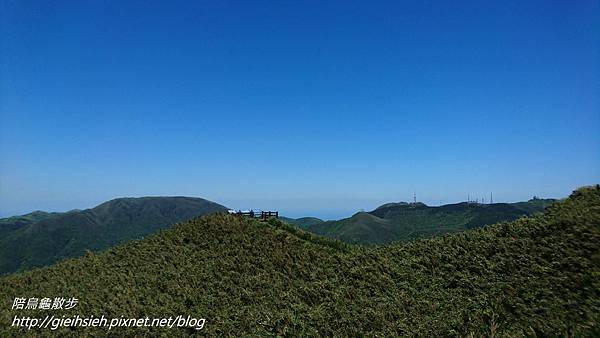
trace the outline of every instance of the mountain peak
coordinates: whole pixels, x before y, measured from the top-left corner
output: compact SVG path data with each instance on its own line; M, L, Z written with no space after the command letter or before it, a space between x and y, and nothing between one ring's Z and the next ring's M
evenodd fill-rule
M424 203L420 202L407 202L401 201L403 202L396 202L386 203L376 208L375 210L380 209L390 208L403 207L419 207L428 206Z
M182 221L204 214L227 211L226 207L201 198L178 196L155 196L150 197L126 197L113 199L90 209L70 211L65 213L47 213L41 212L0 220L0 274L13 271L51 264L61 259L80 256L87 250L100 250L133 239L138 239Z

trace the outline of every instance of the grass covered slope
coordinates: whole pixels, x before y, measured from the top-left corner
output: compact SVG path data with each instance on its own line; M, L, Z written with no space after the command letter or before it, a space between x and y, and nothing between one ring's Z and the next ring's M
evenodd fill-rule
M40 211L35 211L28 214L16 216L5 218L0 219L0 236L4 236L9 233L20 228L56 215L60 213L51 213Z
M194 219L144 239L47 268L1 277L0 290L0 337L19 336L28 332L9 327L13 317L28 314L45 315L44 311L10 311L13 297L78 297L80 301L78 308L58 313L118 317L193 315L208 319L201 333L207 336L354 336L364 334L370 336L443 336L488 335L505 336L578 334L588 336L600 334L600 186L578 190L569 198L550 207L545 214L457 234L383 247L356 247L314 236L279 221L265 224L221 214ZM145 335L186 336L191 332L184 329L122 328L110 333L119 336ZM60 329L63 335L104 335L104 329ZM29 331L29 336L50 336L58 333L38 330Z
M505 221L513 221L523 216L540 212L556 201L552 199L536 199L525 202L485 204L473 203L463 203L451 204L435 207L428 206L422 203L391 203L385 204L370 212L360 212L347 219L310 224L305 229L317 234L337 239L350 243L371 244L385 244L396 241L404 241L422 238L428 238L449 233L454 233Z
M125 241L142 237L181 221L204 214L228 210L219 204L201 198L179 197L143 197L141 198L119 198L101 204L92 209L71 211L66 213L48 213L38 212L18 217L11 217L0 221L0 274L48 265L64 259L83 255L86 250L98 251Z
M302 229L324 222L324 221L318 218L314 217L303 217L295 219L291 218L284 217L280 217L281 220L293 225L294 225Z

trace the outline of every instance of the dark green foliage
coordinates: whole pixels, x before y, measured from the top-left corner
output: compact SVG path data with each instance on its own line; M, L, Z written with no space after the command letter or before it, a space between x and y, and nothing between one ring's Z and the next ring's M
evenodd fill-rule
M600 186L579 189L571 197L552 206L544 214L437 238L379 247L354 246L318 237L276 220L264 223L222 214L201 217L175 226L150 237L77 259L68 260L51 267L0 277L0 336L105 336L105 329L60 329L57 333L35 329L30 332L9 327L13 315L46 315L44 311L16 311L9 309L14 297L74 296L80 299L79 307L59 314L102 315L113 317L175 316L181 314L207 318L206 326L198 335L211 336L281 336L296 337L319 336L420 336L424 337L471 336L521 337L526 336L599 336L600 329ZM188 336L186 329L122 328L110 332L111 336Z
M445 234L457 232L505 221L515 220L522 216L541 212L555 201L550 199L533 199L527 202L486 204L470 203L462 203L445 205L438 207L430 207L422 203L388 203L370 212L360 212L349 218L336 221L321 222L309 224L305 229L317 234L341 240L349 243L372 244L385 244L396 241L403 241L422 238L428 238Z
M109 201L94 208L81 211L77 210L65 213L49 213L37 212L22 216L8 218L0 220L0 229L6 229L0 238L0 274L48 265L64 259L83 255L86 250L97 251L131 239L141 238L173 224L200 215L227 210L224 206L199 198L179 197L145 197L143 198L122 198Z

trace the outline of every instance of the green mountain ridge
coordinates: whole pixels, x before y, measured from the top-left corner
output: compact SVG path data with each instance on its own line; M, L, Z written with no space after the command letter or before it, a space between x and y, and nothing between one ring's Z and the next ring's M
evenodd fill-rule
M319 224L325 221L322 220L322 219L314 217L303 217L295 219L293 218L284 217L280 217L281 220L293 225L294 225L302 229L304 229L313 225Z
M35 212L30 214L0 220L2 235L0 239L0 274L13 272L51 264L66 258L81 256L88 250L97 251L133 239L140 238L181 221L209 213L227 211L225 207L205 199L186 197L143 197L141 198L118 198L101 204L91 209L70 211L65 213L53 213Z
M23 215L14 216L0 219L0 236L4 236L10 232L25 226L47 218L57 215L62 213L50 212L46 212L37 210L27 214Z
M8 306L0 307L0 336L66 336L187 336L193 334L208 336L278 336L301 337L324 336L418 336L435 337L458 336L599 336L600 330L600 186L578 189L569 198L555 203L541 214L436 238L375 247L355 246L317 236L276 220L264 223L221 213L192 219L140 240L44 268L0 277L0 301ZM180 328L120 327L112 329L86 327L60 328L56 331L10 327L14 316L57 314L51 310L10 310L14 297L79 297L76 309L60 311L60 315L104 315L110 318L164 317L181 315L207 319L202 331Z
M333 238L349 243L372 244L385 244L397 241L404 241L421 238L428 238L445 234L463 231L488 225L503 221L511 221L523 216L541 212L547 207L556 201L552 199L533 199L527 202L509 203L479 204L466 202L439 206L428 206L422 203L387 203L369 212L359 212L348 218L336 221L329 221L309 224L305 229L316 234Z

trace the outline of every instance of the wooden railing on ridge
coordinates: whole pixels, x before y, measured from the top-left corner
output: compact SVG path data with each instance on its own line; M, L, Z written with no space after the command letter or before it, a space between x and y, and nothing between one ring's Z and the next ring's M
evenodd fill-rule
M252 211L246 212L238 211L232 214L256 219L261 220L267 220L274 217L275 218L279 218L278 211L259 211L255 212L251 210Z

